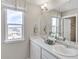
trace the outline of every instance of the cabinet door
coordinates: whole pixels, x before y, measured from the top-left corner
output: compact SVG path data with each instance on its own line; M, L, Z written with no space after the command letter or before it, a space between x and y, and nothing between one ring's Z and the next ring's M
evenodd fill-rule
M49 59L44 55L42 55L42 59Z
M59 59L57 57L52 54L51 54L45 50L43 48L42 51L42 58L45 59L45 58L48 59Z
M41 48L37 45L35 43L31 42L30 45L30 55L31 59L41 59Z

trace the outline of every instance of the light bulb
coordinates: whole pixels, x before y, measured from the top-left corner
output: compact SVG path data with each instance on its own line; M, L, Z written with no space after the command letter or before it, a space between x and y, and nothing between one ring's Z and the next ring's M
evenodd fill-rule
M44 3L43 6L46 7L47 7L47 3Z

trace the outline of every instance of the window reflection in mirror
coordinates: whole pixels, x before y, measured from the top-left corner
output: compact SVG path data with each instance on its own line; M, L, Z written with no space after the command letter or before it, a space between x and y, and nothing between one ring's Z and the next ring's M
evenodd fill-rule
M57 37L59 34L59 18L57 17L52 17L51 21L52 20L51 22L52 26L51 30L52 28L51 32L51 36L57 38Z

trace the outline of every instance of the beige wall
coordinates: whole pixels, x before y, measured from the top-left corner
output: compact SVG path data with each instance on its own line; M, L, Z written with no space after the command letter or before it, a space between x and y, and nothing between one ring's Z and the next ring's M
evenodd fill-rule
M10 43L3 43L3 42L5 38L4 34L5 36L5 31L4 33L5 29L4 24L5 26L4 21L4 17L5 19L4 15L4 11L2 7L2 20L1 18L2 24L2 29L1 27L2 31L1 30L2 34L2 40L1 38L2 42L1 47L2 56L1 54L2 58L3 59L27 59L29 55L29 39L30 35L34 34L33 33L33 30L34 24L37 24L37 27L40 28L39 23L40 23L40 8L37 6L27 3L26 4L26 13L24 23L25 23L24 28L25 32L24 30L25 41L16 42ZM39 34L40 29L38 31L38 36ZM11 1L12 0L10 0L10 1Z

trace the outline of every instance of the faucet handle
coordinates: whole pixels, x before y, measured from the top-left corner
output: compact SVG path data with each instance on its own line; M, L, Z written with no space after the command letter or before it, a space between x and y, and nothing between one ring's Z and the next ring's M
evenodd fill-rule
M63 38L63 41L67 40L65 39L67 38Z

